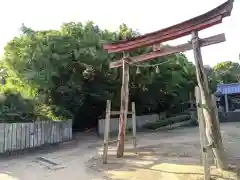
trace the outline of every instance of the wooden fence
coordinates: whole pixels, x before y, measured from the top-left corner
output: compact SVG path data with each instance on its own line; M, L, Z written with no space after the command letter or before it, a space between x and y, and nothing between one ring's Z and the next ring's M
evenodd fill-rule
M66 121L39 121L23 123L0 123L0 153L10 152L15 151L22 150L30 148L34 148L42 146L48 144L53 144L71 140L72 138L72 122L73 121L70 120Z

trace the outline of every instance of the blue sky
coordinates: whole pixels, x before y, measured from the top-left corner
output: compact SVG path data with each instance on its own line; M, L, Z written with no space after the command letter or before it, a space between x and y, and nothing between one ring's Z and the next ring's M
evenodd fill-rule
M19 29L22 23L34 29L55 29L60 27L63 22L76 21L84 22L88 20L92 20L102 28L113 30L117 28L121 23L125 23L132 28L138 30L142 33L145 33L157 30L196 16L206 12L226 1L227 0L164 0L149 0L145 1L129 0L100 0L102 1L96 0L53 0L49 1L45 0L2 0L0 3L0 18L2 27L0 30L0 53L3 53L3 48L6 43L15 36L19 34ZM229 60L234 61L238 61L238 56L240 52L239 44L240 42L240 0L235 0L232 16L225 18L222 24L200 32L200 37L205 37L225 32L227 41L221 44L205 47L202 51L204 64L213 65L219 62ZM185 37L168 43L172 44L183 43L189 40L191 37ZM185 53L192 62L193 60L192 51Z

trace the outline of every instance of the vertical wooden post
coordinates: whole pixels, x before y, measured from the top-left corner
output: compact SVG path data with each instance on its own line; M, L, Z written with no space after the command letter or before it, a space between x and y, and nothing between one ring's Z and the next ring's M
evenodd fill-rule
M136 140L136 115L135 106L135 102L132 102L132 125L133 139L133 147L135 150L137 145Z
M225 169L227 168L227 164L223 146L222 141L221 135L213 108L212 103L210 91L209 91L207 78L203 67L202 54L201 56L200 41L197 32L192 32L192 43L196 67L196 71L197 79L201 97L201 101L204 106L203 111L204 116L206 124L206 133L209 142L212 146L214 154L217 160L218 166L221 169Z
M104 140L103 155L103 164L107 164L108 149L109 133L110 123L111 107L111 101L109 100L107 100L106 109L105 123L104 134Z
M124 146L125 128L125 124L127 123L128 105L128 101L129 91L128 87L129 81L129 66L125 61L125 59L123 59L122 62L122 80L121 97L121 103L119 125L119 131L117 149L117 155L116 155L118 158L123 156L124 152Z
M124 95L125 101L124 116L124 125L125 123L124 132L124 137L126 132L127 123L128 117L127 119L128 112L129 96L129 64L125 62L125 79L126 81L124 86L125 96Z
M229 110L228 97L226 93L224 96L225 102L225 106L226 112L229 112Z
M196 86L195 89L196 102L197 108L198 121L199 125L200 140L202 156L202 161L204 168L204 180L210 180L210 170L208 156L208 148L206 148L207 142L207 140L205 130L205 122L203 114L203 110L201 106L201 97L199 87Z

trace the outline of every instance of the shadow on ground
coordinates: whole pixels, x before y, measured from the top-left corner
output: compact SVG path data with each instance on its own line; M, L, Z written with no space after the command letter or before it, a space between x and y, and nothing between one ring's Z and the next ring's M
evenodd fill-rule
M203 168L200 161L201 158L200 153L200 145L197 145L197 143L177 143L179 144L171 143L160 143L162 144L140 147L134 150L130 148L125 149L124 157L120 158L116 158L116 148L112 146L109 149L108 164L102 164L102 157L100 156L94 157L88 161L87 165L90 170L101 172L105 172L107 177L110 179L131 180L144 180L148 179L155 180L169 179L174 180L198 180L203 179ZM211 169L211 175L212 179L227 180L236 180L237 178L236 172L237 168L227 171L221 172L212 166ZM99 154L102 154L102 149L99 149ZM209 159L210 162L213 166L213 160Z

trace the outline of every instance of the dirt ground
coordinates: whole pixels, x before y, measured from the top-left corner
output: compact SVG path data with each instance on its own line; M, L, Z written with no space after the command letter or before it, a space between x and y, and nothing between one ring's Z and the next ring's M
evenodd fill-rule
M80 133L75 141L60 145L56 148L51 148L28 155L24 155L0 159L0 180L51 180L55 179L62 180L78 180L82 179L87 180L106 180L110 179L129 180L154 180L169 179L173 180L198 179L202 179L203 169L200 165L201 154L200 149L199 134L197 126L196 128L181 128L173 130L169 130L164 132L160 131L152 133L139 133L137 141L138 147L135 151L132 148L131 142L126 142L126 150L124 158L119 159L115 158L116 150L116 145L109 146L109 156L107 165L103 165L101 156L102 146L102 140L92 135ZM221 125L221 130L223 135L224 145L227 151L229 163L238 166L240 165L240 123L225 123ZM237 179L236 173L228 172L220 172L212 167L211 172L213 179L228 179L233 180Z

